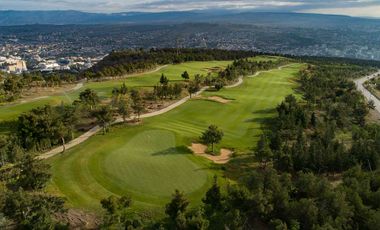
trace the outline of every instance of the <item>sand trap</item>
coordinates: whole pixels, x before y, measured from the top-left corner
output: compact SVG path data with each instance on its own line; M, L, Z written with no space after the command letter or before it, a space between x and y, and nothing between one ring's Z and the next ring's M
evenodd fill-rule
M225 99L221 97L216 96L212 96L207 98L209 100L210 100L225 104L229 103L230 101L231 103L231 100Z
M224 164L228 162L231 158L233 153L231 150L225 149L221 149L220 151L220 155L216 156L210 154L206 154L207 146L197 143L192 143L191 147L189 147L193 152L195 155L200 156L201 156L210 160L217 164Z

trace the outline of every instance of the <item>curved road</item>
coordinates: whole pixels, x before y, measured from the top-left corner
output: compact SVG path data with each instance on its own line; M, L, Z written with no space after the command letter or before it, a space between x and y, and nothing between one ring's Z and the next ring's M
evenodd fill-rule
M97 133L101 130L101 126L95 126L85 133L78 137L74 139L65 145L65 149L67 150L74 147L79 144L85 141L89 138ZM146 118L155 116L163 114L183 104L189 100L190 96L187 96L176 102L160 110L149 113L144 114L139 117L141 118ZM59 146L51 150L36 157L38 159L47 159L63 152L63 146ZM259 71L253 75L248 77L253 77L257 76L262 73L271 71L275 70L279 70L293 64L286 64L288 65L281 66L275 69L264 71ZM239 86L243 83L243 77L240 77L237 83L226 87L227 88L231 88ZM200 94L210 87L206 86L196 93L191 96L195 96ZM115 124L123 122L123 118L118 118L111 124ZM129 121L133 120L135 118L131 118L126 120Z
M368 90L362 85L367 81L376 77L379 75L380 75L380 71L377 72L372 74L355 80L354 81L358 90L365 96L368 101L372 100L373 101L375 106L375 110L380 113L380 100L376 97Z

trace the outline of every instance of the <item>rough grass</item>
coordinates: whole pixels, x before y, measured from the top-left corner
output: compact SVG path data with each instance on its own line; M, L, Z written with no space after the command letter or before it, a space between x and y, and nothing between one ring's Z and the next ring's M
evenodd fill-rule
M165 114L144 120L142 124L134 126L120 125L112 129L111 133L94 137L64 154L51 159L53 178L48 191L64 195L72 206L82 208L98 209L100 199L113 194L119 195L130 194L135 202L135 208L160 210L169 200L172 192L176 188L184 191L193 204L199 203L212 180L212 176L220 171L214 169L211 163L204 159L192 155L187 148L193 141L197 141L202 132L212 123L218 126L224 131L225 136L219 147L233 148L242 153L247 153L254 145L261 131L262 125L275 115L275 108L283 99L287 95L293 93L296 86L295 77L301 65L294 65L283 69L261 74L253 78L246 78L241 86L231 89L224 89L218 92L204 92L205 97L213 95L235 99L227 104L223 104L206 100L192 100Z

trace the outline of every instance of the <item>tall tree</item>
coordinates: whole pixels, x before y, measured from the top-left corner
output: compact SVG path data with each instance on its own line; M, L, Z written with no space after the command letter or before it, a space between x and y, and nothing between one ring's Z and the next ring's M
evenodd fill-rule
M187 199L185 197L183 193L178 190L175 190L174 194L172 196L172 200L166 206L165 212L174 222L180 213L185 213L187 206L188 208L189 203Z
M86 89L86 90L80 93L79 98L80 100L84 105L89 106L91 110L100 102L100 100L97 94L94 90L88 89Z
M17 175L14 182L12 182L15 186L20 187L26 190L33 190L40 189L44 187L51 176L49 171L50 166L40 160L35 159L31 154L25 154L25 155L21 162L15 166L14 170L16 171L15 175Z
M141 113L145 110L144 103L142 96L140 92L136 90L132 90L131 93L132 103L132 107L135 113L136 115L137 113L137 118L139 121Z
M184 80L189 80L190 78L190 77L187 71L184 71L181 76Z
M260 139L257 144L257 148L255 152L255 156L257 160L261 163L262 167L265 169L267 165L267 163L271 161L273 157L273 155L272 151L269 146L269 142L266 136L265 135L261 135Z
M128 95L125 95L121 97L118 103L118 112L122 117L124 122L126 122L127 118L129 118L132 112L131 101Z
M95 117L102 128L103 130L103 134L105 134L108 126L113 119L113 115L112 111L109 106L101 106L101 107L93 112L93 116Z
M193 81L189 83L187 87L188 92L190 96L191 99L192 95L200 90L200 88L199 84Z
M64 199L47 195L43 195L42 193L29 193L24 191L21 189L15 192L8 191L5 195L3 210L2 210L6 217L13 221L13 225L12 228L19 229L39 229L43 230L58 229L63 226L56 222L53 217L53 214L66 212L66 210L64 207Z
M160 84L163 85L168 85L169 81L169 80L163 73L160 78Z
M220 211L222 207L222 201L223 199L220 188L217 182L217 178L215 175L213 184L211 187L206 193L205 197L202 200L203 202L206 206L206 210L208 214L212 214L212 213Z
M201 137L202 142L208 145L212 144L211 145L212 147L212 152L214 152L214 144L218 144L222 139L224 135L223 131L219 130L217 126L213 125L210 125L206 131L202 133Z

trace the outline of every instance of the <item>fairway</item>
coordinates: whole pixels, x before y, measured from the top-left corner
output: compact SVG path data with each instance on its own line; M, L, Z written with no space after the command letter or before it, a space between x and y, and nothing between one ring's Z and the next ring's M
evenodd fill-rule
M112 194L120 195L131 194L135 208L162 208L168 201L175 188L184 191L192 203L199 203L203 195L210 185L213 175L222 172L212 169L212 164L203 158L193 156L187 148L193 142L197 141L201 133L212 123L218 126L224 131L225 136L220 146L234 149L240 154L249 153L251 148L255 145L263 123L275 115L275 107L289 94L294 93L296 75L302 65L296 64L282 69L264 73L252 78L246 77L243 84L238 87L230 89L224 89L218 92L206 92L202 94L203 98L215 95L230 99L230 103L225 104L205 99L194 99L167 113L144 120L142 124L133 126L121 125L114 127L110 133L93 137L84 143L66 152L51 159L53 178L48 190L57 194L67 197L70 205L78 208L99 209L99 200Z
M18 115L24 112L26 112L34 108L48 104L53 105L58 105L61 103L71 103L79 97L79 93L88 88L95 90L100 97L104 99L111 96L113 87L120 87L124 82L129 87L152 87L158 83L161 74L165 74L170 80L177 81L182 81L181 75L186 69L192 78L196 74L207 74L211 68L217 67L222 68L226 67L232 61L210 61L208 62L189 62L176 65L169 65L156 72L138 75L139 76L131 75L126 78L122 79L97 82L91 82L85 83L81 89L67 92L62 94L54 95L24 103L18 103L0 106L0 122L17 119Z

